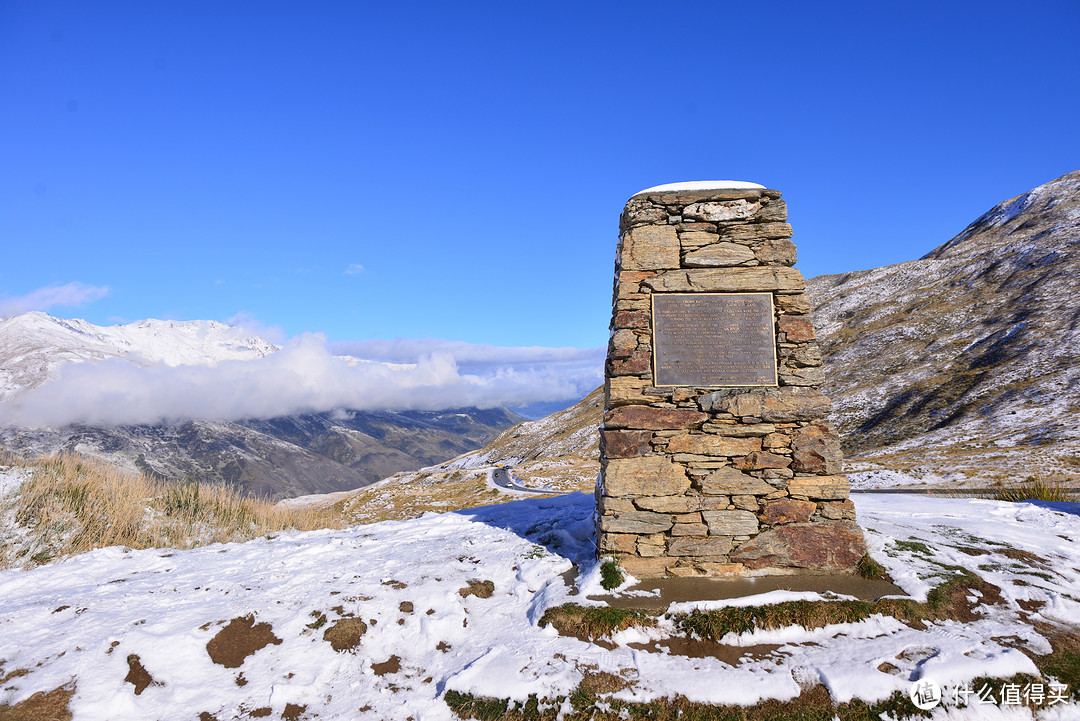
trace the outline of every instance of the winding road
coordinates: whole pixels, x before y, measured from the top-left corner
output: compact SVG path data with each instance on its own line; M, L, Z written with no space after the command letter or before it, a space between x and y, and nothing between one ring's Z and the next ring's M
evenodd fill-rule
M498 467L493 470L492 478L495 484L500 487L505 489L523 492L543 494L556 494L560 491L545 490L529 488L521 485L513 476L509 468L505 467Z

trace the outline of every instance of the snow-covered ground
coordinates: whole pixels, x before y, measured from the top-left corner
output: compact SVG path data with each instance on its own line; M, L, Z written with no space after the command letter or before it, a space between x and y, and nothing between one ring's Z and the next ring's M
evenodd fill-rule
M74 683L70 706L76 720L195 718L203 711L222 721L267 708L273 719L304 706L303 719L455 719L442 697L450 690L504 699L567 696L589 671L613 673L630 683L614 697L641 701L680 694L696 702L745 704L797 697L805 683L824 683L835 701L881 699L926 678L948 688L978 676L1008 677L1037 670L1017 644L1039 653L1051 648L1032 623L1067 624L1080 620L1080 517L1077 504L1040 505L911 496L859 496L855 503L872 552L904 590L918 600L950 574L945 565L968 568L1001 589L1002 604L977 606L982 615L968 624L945 620L917 631L888 616L808 631L799 627L729 636L721 642L734 645L780 644L774 653L729 665L717 659L648 652L627 644L661 638L674 630L667 620L654 629L622 631L612 650L536 625L546 608L599 592L599 576L592 554L592 496L572 494L330 531L299 533L186 551L107 548L31 570L0 571L0 680L0 706ZM336 652L323 633L362 621L364 631L354 648ZM697 604L704 608L725 604L770 603L791 598L783 591L750 598ZM1039 718L1080 718L1080 705L1056 704ZM213 660L230 636L242 653L228 667ZM938 718L986 718L986 707L940 711ZM563 578L576 562L583 571L571 588ZM1002 718L1030 718L1027 710L1002 708ZM243 657L244 640L258 639L262 645ZM148 674L138 687L132 659ZM886 662L897 670L878 670Z

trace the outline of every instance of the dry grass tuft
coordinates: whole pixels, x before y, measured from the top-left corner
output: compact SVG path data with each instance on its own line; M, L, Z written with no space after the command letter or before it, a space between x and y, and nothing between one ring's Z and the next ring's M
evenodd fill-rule
M219 542L245 541L274 532L289 530L310 530L340 526L337 517L326 511L284 508L265 501L243 497L229 488L191 482L179 485L129 473L102 462L69 453L30 461L13 458L3 459L2 465L18 468L30 475L17 490L0 499L0 522L8 529L0 537L0 568L34 565L108 546L124 546L137 549L169 547L188 548Z
M1024 482L996 490L992 496L994 500L1013 502L1019 502L1027 500L1033 500L1057 502L1067 502L1071 500L1069 487L1061 480L1045 480L1040 477L1030 477Z

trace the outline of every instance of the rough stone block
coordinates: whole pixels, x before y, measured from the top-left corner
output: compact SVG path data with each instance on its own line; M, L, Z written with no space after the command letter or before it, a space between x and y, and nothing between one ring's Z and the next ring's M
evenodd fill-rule
M612 376L607 379L605 385L607 405L614 407L634 404L643 405L655 401L644 394L644 390L651 385L650 381L633 376Z
M725 412L741 418L749 417L775 423L816 420L828 414L832 409L832 405L828 398L815 388L805 387L782 387L777 389L755 389L737 394L725 394L715 393L704 395L699 399L699 406L704 410L715 412Z
M806 314L811 313L812 309L811 303L804 293L789 294L779 295L774 298L774 303L777 309L785 313L798 314Z
M759 528L757 516L752 512L741 510L728 510L724 511L702 511L702 516L709 527L710 536L729 536L752 535L757 533Z
M710 495L766 495L776 491L774 487L757 478L745 474L733 468L727 467L713 472L700 481L701 492Z
M793 456L792 469L796 472L835 475L842 471L842 452L838 435L832 425L828 421L819 420L808 424L796 432L792 440Z
M604 533L639 534L648 534L667 531L673 526L669 515L639 511L616 513L610 516L606 515L600 517L600 528Z
M607 495L615 497L632 496L667 496L685 493L690 488L690 482L683 468L662 456L651 456L638 458L608 460L604 475L604 488Z
M713 225L713 230L709 231L696 230L688 231L684 231L680 230L679 237L682 250L685 252L691 251L718 242L719 238Z
M717 435L733 437L764 437L774 433L777 428L771 424L762 423L751 425L747 425L739 423L735 424L706 423L702 427L703 432L713 433Z
M824 372L822 368L806 367L801 368L787 369L780 369L779 374L781 383L791 386L798 386L805 387L818 386L824 383Z
M809 316L801 315L781 315L777 321L779 331L785 333L786 337L789 342L798 342L814 340L816 337L812 320Z
M636 553L638 535L618 533L603 533L600 537L600 551L628 553Z
M688 536L708 536L708 526L704 523L677 523L672 526L670 532L673 537Z
M778 199L765 204L760 211L756 214L755 219L760 222L785 222L788 218L787 206L785 201Z
M643 310L637 311L619 311L615 313L612 323L613 329L633 329L637 328L646 329L650 327L650 315L648 311Z
M686 253L682 264L687 267L704 267L737 266L748 261L756 259L755 253L745 246L733 243L724 242L711 245Z
M754 451L759 451L762 447L761 439L754 437L741 438L737 437L719 436L711 434L697 434L673 437L669 440L667 448L669 453L684 453L711 456L722 456L726 457L743 456Z
M763 207L760 201L754 202L743 199L733 200L691 203L684 208L682 214L685 219L713 222L749 219Z
M732 561L744 563L749 570L770 567L809 569L818 572L836 572L851 571L866 552L865 542L857 525L849 521L826 521L814 523L781 525L765 531L744 543L729 555Z
M638 375L652 371L652 356L651 351L645 350L637 350L624 359L614 359L609 362L609 370L610 374L615 376L628 375Z
M630 431L602 430L601 437L605 455L609 458L631 458L645 455L651 451L650 441L652 437L652 431Z
M757 497L750 495L734 495L731 500L736 509L756 512L759 510L760 506Z
M601 496L597 502L598 511L603 515L612 515L616 513L632 512L638 510L631 499L625 498L616 498Z
M768 240L754 248L755 258L762 263L792 266L797 262L797 252L795 244L791 240L783 239Z
M767 503L761 517L761 521L769 525L799 522L807 522L816 510L816 504L810 501L802 501L787 499L780 499Z
M677 560L663 557L646 558L631 556L623 556L618 559L619 566L628 574L640 579L663 577L667 575L667 568L669 564L673 565Z
M639 344L638 336L633 330L627 329L621 329L613 332L609 344L609 349L610 355L614 358L628 358L634 351L638 350Z
M721 228L719 233L721 241L753 243L777 239L787 239L792 237L793 231L791 225L784 223L755 223L751 224L726 226Z
M627 231L622 238L620 256L620 266L622 270L657 270L678 268L680 264L680 245L676 229L669 225L648 225L635 227Z
M747 292L802 291L805 287L805 282L800 272L793 268L769 266L760 267L716 268L696 268L658 273L655 277L646 280L641 283L656 292Z
M668 545L668 555L673 556L723 556L729 553L732 547L732 541L731 537L709 536L704 538L698 537L690 537L672 538Z
M846 476L842 475L798 477L792 479L788 484L788 494L793 497L803 497L813 500L844 500L849 497L850 489L850 484Z
M695 428L708 419L707 414L687 409L670 409L635 405L615 408L605 414L605 429L667 430L675 430Z
M754 470L784 468L788 467L791 463L791 459L786 457L763 451L751 453L736 462L735 466L745 471Z
M662 513L680 514L696 512L704 510L723 510L728 504L728 499L722 496L706 497L694 495L676 495L674 496L651 496L634 499L636 507L644 510Z

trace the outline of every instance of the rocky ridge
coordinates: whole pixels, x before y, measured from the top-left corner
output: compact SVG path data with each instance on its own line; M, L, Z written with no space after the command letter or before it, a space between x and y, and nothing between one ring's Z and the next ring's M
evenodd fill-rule
M1080 382L1080 308L1075 299L1080 267L1080 174L1078 170L995 206L952 239L915 261L870 270L813 278L807 283L826 366L826 392L835 402L834 419L841 431L850 470L883 468L986 481L1016 481L1031 475L1075 479L1080 468L1080 432L1075 423L1080 401L1075 390Z

